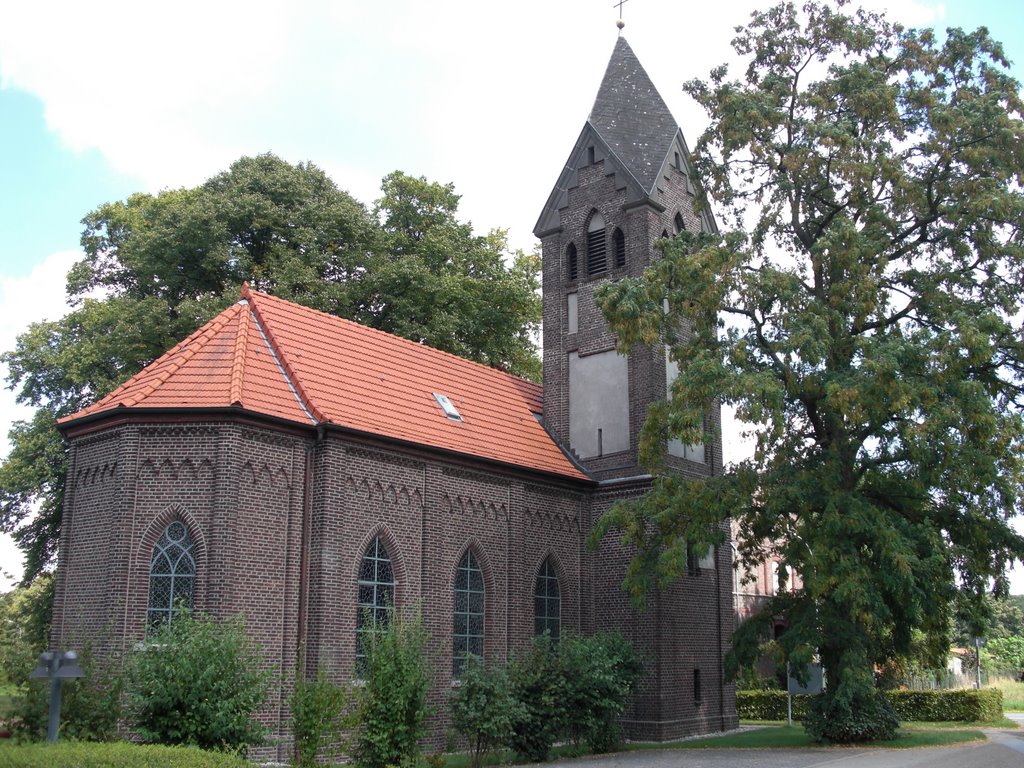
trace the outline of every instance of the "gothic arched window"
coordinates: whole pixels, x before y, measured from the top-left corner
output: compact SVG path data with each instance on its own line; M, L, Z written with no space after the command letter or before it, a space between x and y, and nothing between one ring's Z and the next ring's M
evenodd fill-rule
M147 622L150 627L170 626L175 612L192 609L196 574L195 546L183 521L175 520L168 525L154 547L150 568Z
M607 259L605 235L605 222L600 212L594 211L590 218L587 228L587 270L588 276L601 274L607 271Z
M675 215L673 223L674 225L674 235L677 235L684 231L685 231L685 224L681 215L678 211Z
M626 254L624 234L621 229L616 228L613 233L612 239L613 243L614 265L617 270L626 266Z
M574 244L570 243L566 249L566 259L568 267L568 280L576 280L578 277L578 261L577 250Z
M474 656L482 659L484 654L484 620L485 590L483 574L478 562L471 550L467 550L457 567L454 592L453 646L453 675L458 676L468 657Z
M376 536L365 551L359 567L356 627L356 658L357 670L364 665L372 635L381 631L388 625L394 610L395 579L391 559L380 537Z
M557 640L560 635L560 591L557 575L549 556L542 565L537 577L535 585L535 634L541 635L547 632L551 638Z

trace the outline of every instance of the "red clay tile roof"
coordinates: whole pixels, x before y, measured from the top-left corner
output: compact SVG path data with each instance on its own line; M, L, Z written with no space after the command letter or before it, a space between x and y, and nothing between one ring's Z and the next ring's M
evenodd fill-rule
M586 476L562 452L533 415L542 413L542 391L540 386L488 367L392 335L245 288L237 302L96 404L59 421L64 426L83 418L126 408L198 409L237 406L253 412L307 425L324 423L507 464L585 480ZM462 415L462 423L445 417L433 394L446 395Z

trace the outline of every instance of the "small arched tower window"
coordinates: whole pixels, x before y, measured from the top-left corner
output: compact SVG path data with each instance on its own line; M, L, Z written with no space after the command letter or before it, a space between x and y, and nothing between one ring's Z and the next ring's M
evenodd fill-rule
M178 519L168 525L154 547L151 561L147 620L150 627L171 626L174 614L182 610L192 610L196 571L195 546L185 524Z
M605 230L605 223L602 215L594 210L587 225L587 269L588 277L606 272L608 268L607 261Z
M626 256L625 241L622 229L616 228L613 233L612 239L613 243L614 265L616 269L620 269L626 266Z
M389 553L378 534L367 548L360 563L357 585L356 648L356 666L358 671L365 667L367 655L374 635L385 629L393 616L394 606L395 582L394 571Z
M566 258L569 280L576 280L578 277L578 258L576 246L571 242L566 249Z
M683 218L678 211L675 215L673 223L674 225L674 235L677 235L686 230L685 225Z
M546 632L554 641L560 637L560 591L557 575L549 556L543 563L537 577L535 585L535 634L539 636Z
M458 677L468 658L473 657L484 659L484 624L485 588L483 574L478 562L471 550L467 550L457 566L454 592L453 639L453 676Z

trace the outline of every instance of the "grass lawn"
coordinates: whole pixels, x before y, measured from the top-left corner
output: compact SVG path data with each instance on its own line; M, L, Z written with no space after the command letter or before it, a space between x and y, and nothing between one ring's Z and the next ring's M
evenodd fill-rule
M642 748L702 749L713 748L801 748L822 746L812 741L800 726L788 727L782 726L761 729L726 735L658 745L628 745L627 749ZM903 725L895 740L871 743L870 747L905 748L948 745L985 740L985 735L979 729L959 724L942 724L942 726L959 725L959 728L943 727L928 727L934 724L907 723Z
M1013 712L1017 712L1024 711L1024 682L1003 679L992 682L988 687L996 687L1003 691L1003 705L1004 711Z

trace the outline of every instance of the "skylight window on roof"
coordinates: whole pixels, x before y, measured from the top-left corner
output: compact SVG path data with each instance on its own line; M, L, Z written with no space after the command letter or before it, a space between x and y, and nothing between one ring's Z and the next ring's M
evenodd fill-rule
M437 393L433 393L433 396L441 408L446 417L452 420L459 421L463 421L460 413L448 397L443 394Z

